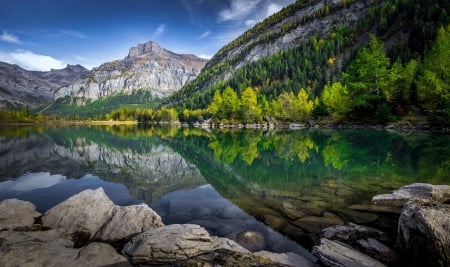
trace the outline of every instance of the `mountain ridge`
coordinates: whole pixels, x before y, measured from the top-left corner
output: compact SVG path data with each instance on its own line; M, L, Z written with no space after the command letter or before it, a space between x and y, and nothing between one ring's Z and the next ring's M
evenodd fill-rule
M141 90L150 91L154 97L159 98L165 97L177 90L189 81L195 78L203 67L207 61L193 55L188 55L178 54L163 48L154 42L149 40L149 42L130 48L129 53L124 59L107 62L91 70L88 76L58 90L54 93L54 101L65 97L80 98L93 101L120 92L131 93L132 91Z

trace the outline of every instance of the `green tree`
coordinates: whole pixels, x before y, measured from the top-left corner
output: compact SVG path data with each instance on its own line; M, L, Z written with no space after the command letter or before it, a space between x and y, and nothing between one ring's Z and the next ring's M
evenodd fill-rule
M222 119L222 112L223 99L221 94L219 90L216 90L212 101L210 105L209 105L207 109L213 118L218 119Z
M236 93L231 87L228 87L224 90L223 95L223 102L222 104L223 118L225 118L233 120L238 118L238 113L240 110L240 102L238 97Z
M251 123L259 121L261 121L261 118L262 110L257 101L257 96L255 92L251 87L247 87L243 92L241 96L241 116L242 122L247 123Z
M349 66L343 75L346 84L349 88L353 102L354 112L357 117L366 117L374 114L381 120L386 120L388 114L384 114L386 105L386 100L385 96L390 94L391 89L389 75L389 69L390 61L383 48L383 43L379 42L373 35L367 47L360 50L355 58Z
M446 28L440 28L437 38L431 50L425 59L422 73L420 75L417 86L417 94L423 108L435 118L438 123L449 124L450 114L450 25Z
M352 107L352 100L346 87L341 84L340 82L336 82L331 85L326 85L322 96L322 100L327 109L327 111L331 114L332 118L338 121L343 120Z

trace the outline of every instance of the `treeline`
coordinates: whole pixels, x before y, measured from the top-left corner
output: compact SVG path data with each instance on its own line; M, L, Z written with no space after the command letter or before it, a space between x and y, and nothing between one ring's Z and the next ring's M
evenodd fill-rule
M0 122L7 123L26 123L43 122L48 121L51 119L40 114L34 114L29 111L28 108L24 107L17 111L16 111L0 109Z

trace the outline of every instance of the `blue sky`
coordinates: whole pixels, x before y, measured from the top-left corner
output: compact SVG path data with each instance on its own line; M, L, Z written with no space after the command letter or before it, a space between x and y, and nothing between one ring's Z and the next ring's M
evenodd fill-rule
M80 64L90 69L105 62L125 58L130 47L152 40L158 43L163 47L178 53L188 53L208 58L215 54L221 47L255 24L289 4L295 0L142 0L10 0L2 2L0 12L0 61L16 64L30 70L45 70L63 68L67 64Z

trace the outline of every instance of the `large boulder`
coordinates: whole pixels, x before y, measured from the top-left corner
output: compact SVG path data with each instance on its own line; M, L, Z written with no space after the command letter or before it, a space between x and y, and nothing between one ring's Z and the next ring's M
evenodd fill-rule
M136 236L128 243L124 246L123 253L129 257L134 264L157 263L166 263L183 260L186 260L199 255L221 249L232 250L234 251L248 253L248 251L232 241L221 238L211 237L205 229L197 225L187 224L182 225L175 224L146 231Z
M404 249L408 255L412 266L450 266L450 205L437 202L432 200L415 199L408 202L404 207L400 216L398 227L398 241L402 249Z
M64 266L68 264L71 266L101 266L112 265L129 266L127 259L115 251L110 245L101 243L92 243L85 247L79 249L73 248L74 243L68 239L64 233L59 230L50 230L46 231L23 232L11 231L4 231L0 232L0 266Z
M313 248L313 252L320 260L325 266L352 267L381 267L385 265L378 261L360 252L345 244L338 241L333 241L323 238L320 245Z
M21 228L22 227L32 227L35 221L35 218L41 216L41 213L37 212L35 205L29 202L16 199L8 199L0 202L0 230Z
M87 240L92 239L100 229L108 220L112 215L113 210L115 206L113 202L109 199L102 188L94 190L89 189L81 192L71 197L65 201L59 204L46 212L42 218L43 227L55 228L59 228L70 234L75 233Z
M78 194L73 196L46 212L42 218L43 226L50 228L58 228L73 236L74 241L78 247L83 246L90 240L96 239L108 242L114 242L129 238L144 231L163 226L164 225L159 215L145 204L122 207L115 205L108 197L101 187L95 190L86 190Z
M148 230L164 226L160 216L155 212L146 204L137 205L122 207L116 206L113 211L113 215L109 220L96 235L98 239L111 242L117 241L129 238L133 235Z
M392 206L402 207L408 200L415 198L426 199L430 199L444 203L449 202L450 200L450 185L434 185L423 183L415 183L408 185L404 186L397 190L396 190L389 194L383 194L372 197L372 202L377 205Z

